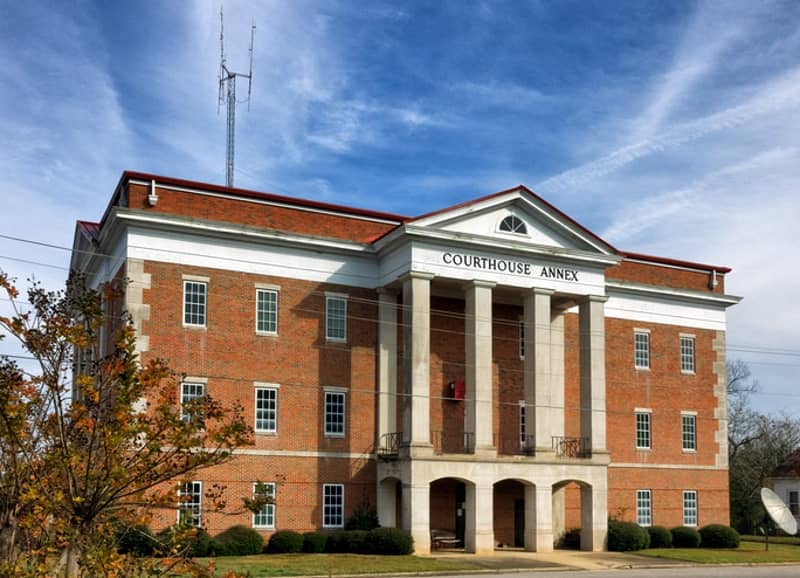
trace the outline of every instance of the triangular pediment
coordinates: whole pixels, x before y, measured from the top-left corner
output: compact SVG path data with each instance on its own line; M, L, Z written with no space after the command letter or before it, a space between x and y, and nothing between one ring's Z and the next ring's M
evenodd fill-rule
M425 229L496 240L505 244L548 248L605 254L615 254L616 250L596 235L542 199L527 188L521 186L516 188L429 214L412 221L411 225Z

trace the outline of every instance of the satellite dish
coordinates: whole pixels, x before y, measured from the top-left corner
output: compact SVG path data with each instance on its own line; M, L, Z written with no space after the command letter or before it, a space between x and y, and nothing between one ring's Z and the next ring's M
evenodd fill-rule
M784 502L775 492L768 488L761 488L760 493L762 502L771 519L775 522L780 529L790 535L795 535L798 529L796 519Z

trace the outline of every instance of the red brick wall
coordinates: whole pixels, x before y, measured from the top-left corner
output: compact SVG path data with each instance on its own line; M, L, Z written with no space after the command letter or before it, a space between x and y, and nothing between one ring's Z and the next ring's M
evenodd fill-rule
M711 292L709 285L711 278L711 273L707 272L688 270L654 264L644 263L627 260L623 260L619 265L609 268L606 272L606 278L610 280L617 280L630 281L645 284ZM724 290L724 275L717 273L717 280L718 284L713 292L723 294Z
M395 225L340 215L335 215L258 203L251 200L203 195L169 189L156 188L159 199L156 207L150 207L146 201L150 190L148 185L129 184L129 207L156 212L249 226L266 228L317 236L351 240L363 242L370 242L395 228Z

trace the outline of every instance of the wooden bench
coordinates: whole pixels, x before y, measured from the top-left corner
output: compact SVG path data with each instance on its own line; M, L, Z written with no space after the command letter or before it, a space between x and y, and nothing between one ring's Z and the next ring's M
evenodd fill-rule
M431 529L431 544L432 550L437 550L446 547L454 548L460 546L460 540L456 537L455 533L447 530L439 529Z

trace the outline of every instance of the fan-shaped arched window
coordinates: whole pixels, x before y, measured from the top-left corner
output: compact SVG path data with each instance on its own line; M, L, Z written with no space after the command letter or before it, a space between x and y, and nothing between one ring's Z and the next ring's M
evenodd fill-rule
M521 234L527 234L527 228L523 221L514 215L509 215L502 220L499 225L499 231Z

